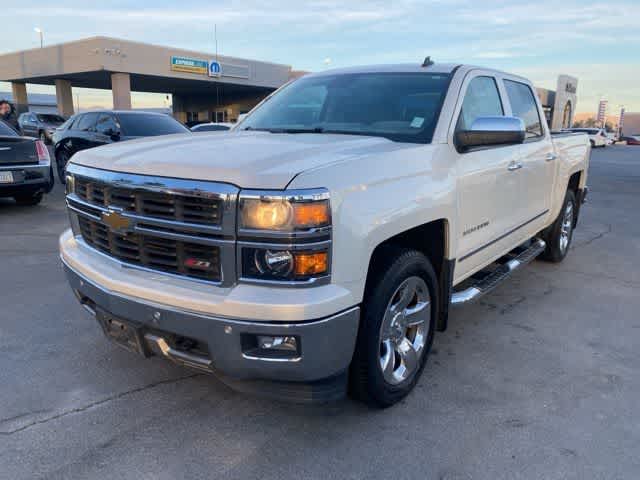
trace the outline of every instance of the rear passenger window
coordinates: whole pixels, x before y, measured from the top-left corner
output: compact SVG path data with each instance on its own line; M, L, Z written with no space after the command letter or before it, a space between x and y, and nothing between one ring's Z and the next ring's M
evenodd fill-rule
M457 125L456 130L470 130L473 123L478 117L489 116L503 116L504 112L495 79L491 77L481 76L474 78L469 84L464 99Z
M521 118L525 125L526 138L531 138L540 137L544 134L535 98L531 89L528 85L510 80L504 80L505 87L512 109L513 116Z

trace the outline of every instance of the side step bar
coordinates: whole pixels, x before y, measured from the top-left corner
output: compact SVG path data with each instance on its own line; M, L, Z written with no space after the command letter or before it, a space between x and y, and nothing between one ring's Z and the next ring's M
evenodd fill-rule
M498 267L487 276L475 282L465 289L460 291L453 291L451 298L451 306L460 306L477 300L491 291L503 281L509 277L514 271L534 260L539 255L544 251L546 244L542 239L534 239L530 246Z

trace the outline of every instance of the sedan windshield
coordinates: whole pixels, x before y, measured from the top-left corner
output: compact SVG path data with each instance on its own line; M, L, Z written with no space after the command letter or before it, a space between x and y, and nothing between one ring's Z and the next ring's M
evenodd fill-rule
M355 73L349 74L312 76L295 81L268 99L242 122L240 130L261 130L276 133L335 133L386 137L393 141L419 143L430 143L449 82L449 75L428 73Z

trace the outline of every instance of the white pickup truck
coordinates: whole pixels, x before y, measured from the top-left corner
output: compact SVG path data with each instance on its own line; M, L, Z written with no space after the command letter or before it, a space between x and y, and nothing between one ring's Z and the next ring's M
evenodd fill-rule
M590 148L586 134L551 134L529 80L514 75L478 67L427 63L420 65L376 66L327 71L299 78L268 97L230 132L143 139L79 152L68 165L66 199L72 228L60 236L61 257L72 289L83 306L98 320L108 338L144 356L157 355L217 375L233 388L296 401L328 401L348 393L377 407L393 405L411 391L423 370L436 331L445 330L450 306L466 304L491 290L514 270L539 256L556 263L566 256L585 196Z

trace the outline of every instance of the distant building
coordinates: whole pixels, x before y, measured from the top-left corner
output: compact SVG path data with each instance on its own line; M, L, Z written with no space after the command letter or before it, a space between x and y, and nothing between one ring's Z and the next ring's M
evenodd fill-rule
M606 123L608 106L608 101L606 100L600 100L597 113L596 120L598 126L604 127Z
M28 110L37 113L58 113L56 100L56 96L51 94L43 94L31 93L28 97ZM15 100L11 92L0 92L0 99L5 99L15 104Z
M552 130L558 130L572 126L575 113L577 101L577 89L578 79L568 75L559 75L557 82L557 86L555 91L541 88L536 89L542 105L548 124Z
M241 114L246 113L269 94L299 74L288 65L175 48L152 45L110 37L93 37L40 48L0 54L0 81L10 81L17 110L24 111L32 102L32 94L27 95L27 84L49 85L55 86L57 107L60 114L68 116L74 113L72 87L106 89L111 89L114 109L132 109L131 91L172 94L172 112L179 121L235 121Z
M621 131L623 135L640 135L640 112L624 112L623 125L622 123Z

